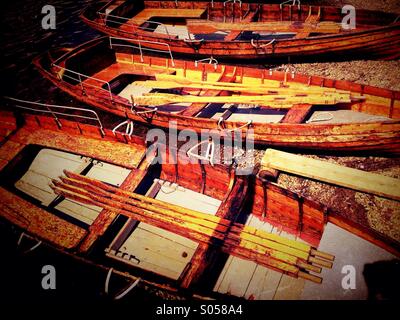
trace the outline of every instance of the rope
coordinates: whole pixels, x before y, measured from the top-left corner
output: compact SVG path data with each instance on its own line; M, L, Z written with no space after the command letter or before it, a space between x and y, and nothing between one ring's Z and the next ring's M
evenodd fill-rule
M135 108L137 105L134 100L134 96L132 94L131 97L131 112L136 115L139 116L146 121L149 122L151 121L153 116L157 113L158 109L159 108L155 108L142 111L137 111ZM146 117L146 116L148 113L152 113L152 116L150 117Z
M292 4L292 6L296 4L297 1L298 5L298 9L300 9L301 2L300 1L300 0L288 0L283 2L280 4L280 8L282 11L282 6L287 3L292 2L291 6Z
M272 39L271 41L267 43L262 45L258 45L258 46L254 43L254 39L252 37L251 42L250 40L252 46L257 49L263 48L272 44L276 41L276 39Z
M136 287L141 280L141 278L137 278L128 288L118 295L114 297L114 300L118 300L122 298L127 294L135 287ZM104 290L106 294L109 294L109 284L110 280L113 270L113 268L110 268L107 274L105 282L105 288Z
M211 56L211 57L198 60L196 60L194 61L196 69L198 67L198 63L201 62L209 61L208 62L209 64L213 64L214 65L214 69L216 69L218 65L218 60Z
M131 137L133 133L134 126L133 122L129 119L127 120L122 122L115 127L114 128L112 131L115 136L116 134L116 130L125 125L126 125L126 127L125 134Z
M250 120L245 124L239 127L232 129L226 129L221 126L224 124L224 119L221 117L220 117L217 123L217 126L220 131L231 132L239 130L241 130L246 127L249 127L252 123L254 121Z
M109 283L113 269L114 268L110 268L107 274L107 276L105 282L105 288L104 290L107 295L109 292Z
M136 287L139 282L140 282L141 278L137 278L137 280L132 283L127 289L120 294L115 297L114 296L114 300L118 300L122 298L127 294L135 287Z
M41 240L37 240L32 237L28 235L23 232L21 232L21 234L17 242L17 246L20 246L23 238L26 237L28 237L32 239L37 241L37 243L30 248L24 251L23 254L25 254L33 251L39 247L42 243L42 241Z
M195 158L204 160L209 161L212 167L214 164L213 160L215 151L215 145L213 140L211 137L211 140L206 141L202 141L199 143L195 145L187 151L187 155L190 156L195 157ZM205 143L209 143L208 144L205 157L198 154L194 154L192 151L196 148L203 144Z
M169 191L164 191L163 188L164 184L161 184L160 191L164 193L165 194L170 194L176 191L178 188L179 187L178 184L174 184L176 185L174 187L170 186L170 188L173 190Z

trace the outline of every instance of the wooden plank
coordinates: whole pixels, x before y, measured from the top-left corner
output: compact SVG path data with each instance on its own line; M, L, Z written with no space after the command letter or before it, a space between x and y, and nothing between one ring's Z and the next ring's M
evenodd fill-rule
M191 286L197 282L206 269L208 267L213 265L217 258L219 253L217 249L212 247L207 247L207 245L201 245L195 253L190 266L182 277L181 286L187 288ZM247 182L244 180L235 181L234 177L231 177L229 190L217 211L216 216L225 219L232 219L234 214L238 214L239 210L243 204L247 190Z
M230 255L218 279L217 284L214 289L220 293L230 293L240 297L245 295L248 286L252 278L252 274L256 271L257 265L253 262L247 261L243 259ZM252 215L247 218L246 225L251 225L255 227L259 224L259 220Z
M377 195L396 200L400 200L400 180L393 178L381 175L334 164L324 161L304 157L272 149L267 149L262 160L262 167L271 168L317 180L352 189Z
M223 293L228 293L240 297L244 296L253 274L257 266L258 265L254 262L242 259L237 257L233 257L229 267L229 270L225 276L223 281L218 291L218 292Z
M192 117L197 115L209 104L207 103L200 103L198 104L194 103L196 104L191 104L191 106L182 112L182 115L187 116L192 116ZM227 83L233 82L236 78L236 72L237 68L233 69L232 73L228 73L226 67L224 66L222 71L217 80L217 82L229 82ZM214 96L221 95L224 91L219 89L215 90L213 87L213 89L209 89L202 91L203 90L200 91L202 96ZM178 79L188 79L186 78L181 78L181 77ZM201 84L204 81L200 81Z
M74 248L80 243L87 233L86 230L64 220L38 207L16 195L0 187L0 216L22 228L33 235L50 242L60 247L69 249Z
M191 33L212 33L218 31L257 31L280 32L313 32L330 34L339 33L341 30L341 24L336 22L326 21L315 23L283 21L253 22L252 23L244 22L227 23L196 19L188 19L187 24L188 28Z
M259 7L254 11L252 11L247 14L247 16L242 19L241 22L252 22L257 15L259 11L260 8ZM240 30L238 31L232 31L226 36L224 40L227 41L232 41L238 37L242 31Z
M273 298L275 300L299 300L303 291L306 280L301 278L294 278L286 275L282 275L279 285L277 289Z
M284 123L302 123L307 117L311 111L312 107L312 105L308 104L297 104L299 105L294 105L287 113L284 117L281 122Z
M249 282L247 290L245 294L245 299L258 300L270 300L273 298L274 294L282 276L282 274L276 271L261 265L257 265L252 277L251 281ZM247 226L255 228L263 232L268 232L272 233L275 228L270 224L268 222L264 222L254 215L250 223L246 223ZM277 234L275 230L275 234Z
M250 281L244 297L250 300L272 300L282 275L282 274L273 270L267 268L263 266L257 265L255 270Z
M340 97L346 94L345 93L329 89L325 90L320 88L309 87L299 88L283 87L277 88L273 86L268 87L264 85L258 86L243 85L241 86L225 85L225 83L209 83L206 81L190 81L192 80L181 81L178 79L173 79L169 80L157 80L135 81L132 86L131 94L129 95L125 94L126 99L131 96L135 97L139 97L144 95L148 95L151 90L143 90L140 92L135 88L148 88L171 89L180 88L189 89L208 90L223 91L242 92L248 94L273 95L294 94L305 96L305 95L316 94L331 95ZM345 96L349 96L348 92Z
M290 108L294 105L302 103L312 104L333 105L340 103L347 103L351 102L349 96L337 94L333 95L328 94L312 95L283 94L279 95L243 95L221 96L202 96L182 95L158 93L153 93L138 97L132 97L132 102L142 106L170 104L177 103L241 103L268 106L271 108Z
M320 14L316 15L310 15L306 18L305 22L307 23L314 24L320 19ZM295 37L296 38L304 38L309 36L311 32L311 30L306 28L303 30L297 33Z
M185 77L161 73L155 75L156 80L161 82L163 81L173 83L173 82L182 87L193 85L204 86L212 86L213 89L221 89L233 91L236 89L242 91L261 90L257 92L265 93L269 90L276 92L277 90L286 91L286 93L293 93L297 92L306 93L328 93L349 94L351 91L340 90L333 88L324 87L313 85L308 86L306 85L292 82L282 85L280 81L275 80L265 79L261 83L261 79L246 77L243 78L243 82L234 82L235 79L230 80L235 73L233 72L232 76L229 74L223 75L216 81L209 80L205 81L195 79L189 76ZM146 83L152 83L151 81Z
M125 252L133 255L141 261L137 264L140 267L174 279L178 279L180 275L190 260L197 246L197 243L186 238L165 230L141 222L140 224L122 246ZM151 264L150 269L147 264Z
M90 188L88 184L84 185L85 189L79 184L79 180L61 178L62 182L53 181L56 194L62 194L70 198L87 203L101 206L107 209L112 208L131 218L154 225L204 244L197 250L190 266L182 277L182 287L188 287L192 281L202 274L202 270L213 261L208 253L211 249L212 254L215 250L206 246L213 243L212 238L223 240L223 251L247 260L252 260L260 264L287 272L294 276L303 276L299 271L299 267L318 272L322 270L306 263L312 258L306 250L294 249L291 240L280 240L281 243L269 241L259 236L241 231L251 227L243 227L237 226L238 231L234 231L226 235L226 226L221 225L193 218L183 214L154 205L150 205L133 199L138 197L147 200L143 197L127 192L123 192L133 197L124 197L105 191L105 189L115 189L103 183L89 178L66 172L69 177L74 176L82 180L89 181L103 187ZM239 212L243 202L247 187L244 181L236 182L232 179L229 195L218 209L217 216L224 215L224 219L235 219L234 215ZM310 280L320 282L320 278L312 275L308 275ZM199 216L208 216L205 214L195 213ZM285 241L289 245L282 245ZM67 182L75 185L66 184Z
M164 8L146 8L139 13L128 21L140 25L147 21L155 17L161 17L182 18L199 18L205 13L206 9L180 9L176 8L172 9Z
M282 275L282 276L273 298L275 300L296 300L300 299L301 294L303 290L305 283L305 279L298 278L294 278L287 275ZM295 240L297 236L282 231L279 235L288 239Z

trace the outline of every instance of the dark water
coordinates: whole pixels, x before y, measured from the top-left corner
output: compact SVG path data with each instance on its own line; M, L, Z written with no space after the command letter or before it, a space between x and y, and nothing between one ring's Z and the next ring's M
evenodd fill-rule
M0 45L2 57L0 67L1 90L2 96L9 96L31 101L42 102L53 104L94 109L71 98L68 94L64 93L41 76L32 63L32 59L36 56L54 48L70 48L103 35L90 28L80 20L79 15L84 8L97 0L3 0L0 16L0 28L2 35L0 39ZM55 6L56 14L56 30L46 30L42 28L42 20L46 14L41 14L42 8L45 4ZM123 120L111 114L96 110L102 120L104 126L111 129ZM138 133L142 132L144 128L138 127Z
M0 71L2 96L6 95L28 100L64 105L86 107L58 89L40 75L33 65L32 60L35 56L52 48L71 47L102 35L88 27L79 19L78 15L83 8L96 0L1 0L0 25L1 34L0 41L1 58ZM16 246L21 230L12 229L10 225L0 220L0 304L29 304L36 303L45 304L60 303L67 304L72 302L82 304L89 302L111 303L112 299L104 293L104 283L106 276L106 270L78 262L73 259L42 246L32 252L23 253L35 243L25 239L20 247ZM56 10L56 30L46 30L42 29L41 21L44 16L41 12L43 5L53 5ZM41 283L43 277L42 270L43 265L53 265L56 269L56 290L43 290ZM136 288L125 297L123 301L157 301L155 294ZM114 274L110 289L115 294L127 285L126 280ZM100 116L108 123L109 127L114 123L122 120L99 111Z

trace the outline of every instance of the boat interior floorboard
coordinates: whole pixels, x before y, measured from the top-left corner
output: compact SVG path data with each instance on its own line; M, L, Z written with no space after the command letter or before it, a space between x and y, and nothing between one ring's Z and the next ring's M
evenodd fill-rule
M114 241L108 254L109 256L149 271L177 280L190 262L199 244L196 242L174 233L142 222L134 224L129 221ZM221 203L221 201L169 182L158 179L154 179L153 183L146 195L173 205L177 205L186 208L199 211L206 214L215 215ZM128 235L125 239L121 239L122 235ZM127 230L130 227L132 231Z
M243 259L230 255L214 287L214 291L221 293L226 293L252 300L263 300L289 298L295 299L299 297L305 281L302 279L294 278L257 264L251 261ZM253 215L250 215L247 219L245 225L254 227L260 230L284 236L292 239L299 240L296 236L286 233ZM288 286L296 288L293 292Z

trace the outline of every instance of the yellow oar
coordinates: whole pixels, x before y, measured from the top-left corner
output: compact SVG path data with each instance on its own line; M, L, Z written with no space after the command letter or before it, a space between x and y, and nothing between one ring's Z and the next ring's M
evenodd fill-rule
M351 102L350 98L334 97L321 95L319 96L303 96L299 97L287 95L272 95L250 96L243 95L221 96L195 96L189 95L159 94L155 93L153 94L145 94L144 96L136 97L132 97L134 103L141 105L159 105L177 103L238 103L268 106L275 108L286 108L290 105L303 103L314 104L320 104L331 105L339 103L346 103Z
M346 93L337 92L330 90L324 91L320 89L314 90L311 88L306 89L300 88L284 88L265 87L235 86L227 86L216 83L217 84L201 83L189 83L183 84L178 81L158 81L148 80L146 81L135 81L134 85L154 88L165 89L172 89L186 87L184 88L189 88L205 90L208 89L222 91L229 91L265 95L284 94L303 95L318 94L331 95L336 97L340 97L346 95L350 95Z
M156 74L155 76L157 81L173 82L182 86L197 85L205 85L209 86L222 87L227 88L223 90L232 90L235 88L243 89L243 91L254 89L254 84L250 84L230 82L203 81L199 80L194 80L183 77L173 75L165 74ZM287 83L285 87L281 87L281 81L264 79L264 83L257 84L257 89L267 90L284 89L300 90L304 92L314 92L319 93L323 92L344 93L351 93L347 91L338 90L334 88L330 88L317 86L310 86L294 83Z

